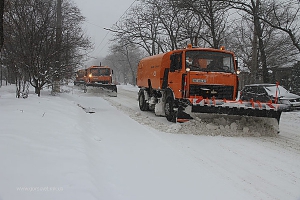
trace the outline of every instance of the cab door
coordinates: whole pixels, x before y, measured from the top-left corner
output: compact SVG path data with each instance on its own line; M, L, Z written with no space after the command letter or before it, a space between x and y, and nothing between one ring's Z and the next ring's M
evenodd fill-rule
M183 68L182 63L182 53L175 53L170 56L171 63L170 61L170 69L168 79L168 87L172 89L174 93L174 97L177 98L182 98L183 85L182 78L182 72Z

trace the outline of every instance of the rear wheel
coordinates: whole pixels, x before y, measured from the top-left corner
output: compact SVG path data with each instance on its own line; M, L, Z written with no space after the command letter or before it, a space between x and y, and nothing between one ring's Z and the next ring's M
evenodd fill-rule
M165 115L168 121L172 122L176 122L176 112L174 110L174 99L170 94L168 97L167 95L165 106Z
M144 93L144 90L140 90L139 93L138 98L139 106L141 111L145 111L149 110L149 105L146 101Z

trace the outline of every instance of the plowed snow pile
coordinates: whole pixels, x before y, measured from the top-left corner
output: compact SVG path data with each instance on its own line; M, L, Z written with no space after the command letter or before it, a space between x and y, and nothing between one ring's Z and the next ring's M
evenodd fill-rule
M245 117L233 118L230 116L215 116L212 118L201 118L197 117L190 121L179 125L180 127L179 132L183 133L187 133L199 135L209 135L214 136L218 135L227 136L274 136L278 134L278 129L274 128L273 124L273 120L255 118Z
M224 115L204 114L198 115L193 119L184 123L173 123L166 121L165 117L161 117L157 116L149 111L148 112L137 112L129 108L115 102L107 98L107 99L111 104L124 112L137 122L147 125L163 132L184 134L205 135L215 136L219 135L224 136L274 136L278 135L278 125L276 119L271 119L241 116L230 116ZM153 115L149 116L150 112ZM144 115L146 113L149 115Z

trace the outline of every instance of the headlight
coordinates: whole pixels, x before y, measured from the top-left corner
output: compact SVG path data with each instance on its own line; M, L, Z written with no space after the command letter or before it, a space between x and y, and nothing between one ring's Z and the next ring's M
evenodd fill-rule
M291 104L289 100L281 100L279 101L283 104L290 105Z
M92 74L89 74L89 77L92 77Z
M189 72L190 70L190 68L186 68L186 72Z

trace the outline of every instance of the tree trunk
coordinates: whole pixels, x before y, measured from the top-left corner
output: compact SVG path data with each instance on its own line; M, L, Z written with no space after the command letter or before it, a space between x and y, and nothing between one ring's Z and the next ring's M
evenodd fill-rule
M264 83L269 83L270 81L270 79L267 66L266 54L265 52L264 43L261 36L260 38L259 36L259 46L261 55L262 69L262 78Z
M36 87L35 90L35 94L39 95L37 96L40 97L41 89L40 87Z
M4 7L4 0L0 0L0 50L2 50L2 48L4 41L3 25L3 21Z
M254 24L255 28L259 43L259 48L261 56L260 56L262 67L262 80L264 83L268 83L269 82L269 78L267 66L266 55L264 44L262 37L262 30L259 17L260 7L259 9L260 1L261 0L256 0L256 5L255 5L253 14L254 20Z
M57 0L57 7L56 26L56 56L55 71L53 87L52 89L54 94L60 92L60 84L59 84L61 76L61 45L62 39L61 41L62 35L62 0Z
M257 60L258 51L257 46L258 48L257 39L257 33L255 25L254 27L254 31L252 45L252 58L251 75L251 82L253 83L257 83L257 78L258 78L257 74L258 66L258 58Z

